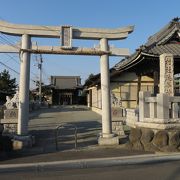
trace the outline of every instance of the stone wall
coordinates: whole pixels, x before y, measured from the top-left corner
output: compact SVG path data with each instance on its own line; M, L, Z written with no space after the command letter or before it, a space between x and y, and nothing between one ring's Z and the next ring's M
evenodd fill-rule
M157 152L157 151L164 152L179 152L180 150L180 129L179 131L171 130L154 130L146 128L131 128L130 134L129 137L129 142L126 144L128 148L136 150L141 150Z

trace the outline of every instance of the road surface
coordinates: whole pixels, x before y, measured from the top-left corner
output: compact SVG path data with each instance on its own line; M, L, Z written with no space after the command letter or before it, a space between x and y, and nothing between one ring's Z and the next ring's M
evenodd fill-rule
M63 180L102 180L112 180L116 179L123 180L179 180L180 178L180 161L175 161L171 162L159 163L144 165L133 165L119 166L102 168L82 169L70 170L60 171L56 170L56 171L28 173L12 173L2 174L0 175L0 179L7 180L11 179L16 180L25 180L23 179L30 180L42 180L40 179L47 180L45 179L56 180L58 179Z

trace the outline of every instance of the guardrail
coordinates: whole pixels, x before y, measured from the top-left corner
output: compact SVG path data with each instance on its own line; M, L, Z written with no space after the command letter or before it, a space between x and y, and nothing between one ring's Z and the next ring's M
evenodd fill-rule
M74 130L74 146L76 150L77 146L77 127L75 125L71 124L62 124L58 126L57 126L55 130L55 140L56 150L58 150L58 145L59 133L60 129L65 128L73 128Z

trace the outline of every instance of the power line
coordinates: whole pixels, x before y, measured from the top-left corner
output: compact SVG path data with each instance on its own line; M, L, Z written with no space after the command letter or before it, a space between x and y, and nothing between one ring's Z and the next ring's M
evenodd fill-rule
M0 39L1 37L0 42L4 43L2 44L7 44L14 47L18 49L20 49L16 44L15 46L13 41L8 38L10 37L8 37L4 34L0 32ZM4 54L14 61L18 64L20 64L14 57L6 53L2 53ZM37 74L36 74L32 72L29 72L36 77L37 77Z
M17 46L11 43L9 39L7 39L7 37L5 35L1 33L0 36L1 39L0 41L1 43L6 44L8 43L10 45L16 48L20 49ZM11 58L13 61L15 61L16 63L19 64L19 62L14 57L6 53L2 53ZM4 35L5 36L5 38L2 37L2 35ZM6 39L5 38L6 38Z
M0 61L0 65L1 64L10 70L14 72L19 75L21 74L15 70L7 65Z
M49 82L49 77L48 72L47 74L44 68L42 68L42 72L45 77L46 75L46 78Z
M16 59L12 56L7 53L1 53L3 54L10 58L11 59L19 65L21 64L19 63L21 62L17 61L17 59ZM37 74L36 74L31 71L29 72L36 77L37 77Z
M10 42L3 33L0 33L0 38L9 45L19 50L21 49L16 45ZM4 35L4 37L1 36Z
M12 71L18 75L20 75L20 73L7 65L4 63L0 61L0 65L1 64L7 68ZM35 80L31 79L29 79L33 82L37 82Z
M3 19L1 15L0 17L0 20L6 21L4 18ZM17 36L13 36L13 37L17 39ZM4 35L5 37L5 34L3 34ZM8 36L6 36L6 37L7 37ZM12 36L11 35L11 37L12 37ZM9 39L9 38L8 37L8 39Z
M36 76L38 75L33 72L29 72L36 77L38 77Z
M4 36L5 39L6 37L7 41L10 41L13 45L17 43L18 41L19 43L19 37L15 36L10 36L3 33L0 34ZM10 37L15 39L14 40L14 42L11 38L10 40Z
M17 62L17 59L16 59L12 56L6 53L2 53L5 54L7 56L19 65L20 64L18 60Z
M20 50L20 49L16 44L15 46L16 42L12 41L12 39L11 39L6 35L0 32L0 39L1 37L0 42L3 44L7 44L11 46L16 48L16 49ZM0 65L1 64L18 75L20 75L20 73L7 65L4 63L0 61ZM18 64L20 64L19 61L12 56L6 53L2 53L5 54L7 56L11 59ZM29 72L35 76L37 76L35 73L31 72ZM29 79L33 82L37 82L35 80L31 79ZM5 19L0 16L0 19L3 20ZM17 41L20 39L16 39L18 38L13 36Z
M12 56L6 53L2 53L7 56L19 65L20 65L20 62L19 62ZM31 71L29 72L36 77L37 77L37 74L36 74ZM7 66L7 65L6 64L6 66ZM34 80L33 79L33 81L34 81Z

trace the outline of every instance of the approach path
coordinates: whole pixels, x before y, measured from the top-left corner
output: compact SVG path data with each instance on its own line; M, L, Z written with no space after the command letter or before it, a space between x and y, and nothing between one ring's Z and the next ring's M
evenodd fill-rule
M85 106L64 106L58 107L59 106L48 109L44 108L31 114L29 125L29 132L35 136L36 143L34 147L13 153L8 157L0 158L0 164L9 164L39 162L59 161L66 160L72 160L81 159L114 157L134 155L143 154L148 154L150 153L140 151L136 151L128 150L122 143L119 145L109 147L107 146L99 146L97 142L97 137L101 131L101 116L95 113L90 110ZM78 130L77 132L78 138L77 145L77 149L74 148L74 131L72 130L62 129L60 132L61 137L58 144L58 150L56 150L55 141L55 128L62 123L70 123L76 126Z

